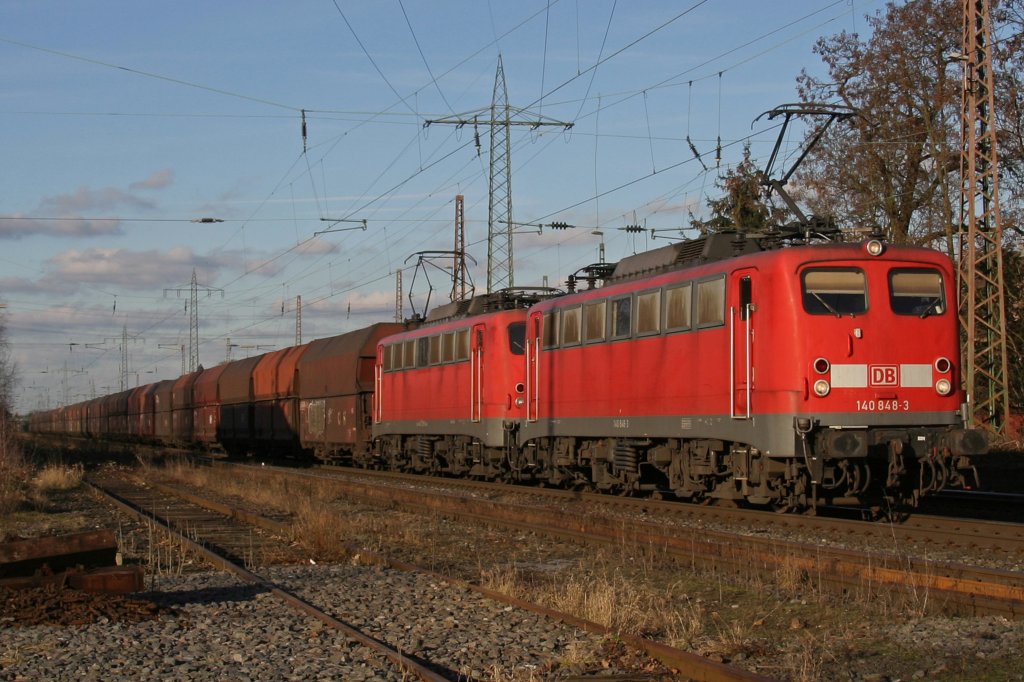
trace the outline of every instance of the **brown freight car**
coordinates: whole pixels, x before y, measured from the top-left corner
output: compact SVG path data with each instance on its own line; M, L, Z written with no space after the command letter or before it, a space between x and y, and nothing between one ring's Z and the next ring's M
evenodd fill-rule
M193 393L194 384L203 372L198 371L180 376L173 384L171 394L171 443L178 446L183 446L192 443L194 439L194 411L195 407Z
M264 452L269 445L275 455L297 454L299 448L298 425L298 363L308 347L307 344L266 353L253 369L253 438L259 442Z
M219 380L227 365L223 364L202 371L194 382L192 391L193 399L193 437L195 441L206 447L213 448L217 443L221 412L218 394Z
M299 437L302 448L311 451L318 460L350 462L365 455L370 441L371 411L376 345L382 337L408 329L407 325L396 323L378 323L366 328L310 342L297 363L299 407Z
M172 423L173 401L172 395L175 379L161 381L155 384L152 393L153 405L153 435L158 442L166 444L170 443L173 437L172 430Z
M220 410L220 420L217 431L217 440L230 455L243 455L251 451L253 443L253 433L252 429L254 418L253 391L253 371L263 356L260 355L227 363L217 382Z

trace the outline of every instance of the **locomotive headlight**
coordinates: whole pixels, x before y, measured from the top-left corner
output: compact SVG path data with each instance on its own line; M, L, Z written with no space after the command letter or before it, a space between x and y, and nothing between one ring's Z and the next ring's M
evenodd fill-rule
M820 374L827 374L830 368L830 364L828 360L822 357L818 357L813 364L814 371Z
M830 391L830 386L829 382L823 379L815 381L813 385L813 389L815 394L820 397L824 397L828 395Z
M525 402L524 398L520 397L519 397L515 399L515 403L517 407L522 407L525 403Z
M866 252L871 256L880 256L884 251L884 244L879 240L874 239L866 242L865 247Z
M940 373L944 374L949 372L952 366L950 360L944 357L940 357L935 361L934 366L935 370Z
M938 394L944 396L949 395L952 389L951 382L947 379L943 378L938 380L935 384L935 389Z

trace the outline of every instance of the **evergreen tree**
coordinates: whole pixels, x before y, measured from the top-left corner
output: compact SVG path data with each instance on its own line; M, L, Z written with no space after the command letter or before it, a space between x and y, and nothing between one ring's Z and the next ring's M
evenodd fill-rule
M746 144L743 151L743 159L738 165L728 171L716 181L716 187L724 193L717 199L708 198L707 203L712 217L703 221L691 216L691 225L703 233L735 229L747 232L761 231L778 222L784 212L766 203L764 189L760 181L761 176L758 168L751 157L750 145Z

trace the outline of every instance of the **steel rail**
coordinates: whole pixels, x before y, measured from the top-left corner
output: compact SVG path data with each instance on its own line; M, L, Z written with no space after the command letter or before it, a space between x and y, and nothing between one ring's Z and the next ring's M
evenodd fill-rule
M492 600L563 622L593 634L614 637L643 652L689 679L704 682L770 682L771 679L642 637L618 632L598 623L555 610L415 565L395 560L364 548L348 547L353 554L358 553L374 564L409 573L419 573L479 594ZM147 482L151 486L168 494L175 495L216 512L242 520L270 531L286 535L291 534L293 527L289 524L241 509L157 482Z
M315 606L263 577L218 554L203 543L194 540L178 529L168 520L157 516L155 512L148 512L122 496L90 478L85 478L86 483L125 510L146 522L153 521L178 537L212 564L268 591L288 606L341 632L350 639L380 654L403 670L426 682L447 682L449 678L435 672L424 665L403 655L395 649L321 610Z
M993 614L1015 619L1024 617L1024 573L915 559L880 553L867 553L775 539L640 521L558 513L549 510L422 490L412 490L355 482L305 471L272 467L253 467L252 471L265 475L278 474L329 480L344 494L371 502L421 513L426 510L471 520L498 524L584 542L621 546L625 544L658 548L679 559L698 565L742 573L756 564L771 569L797 570L820 584L842 591L887 588L907 595L926 594L929 607L970 615Z
M691 504L651 498L621 497L595 493L523 486L372 470L327 466L324 470L341 472L347 475L399 480L513 495L527 495L558 500L584 500L607 507L639 509L668 518L689 519L740 524L747 528L776 529L828 533L837 538L858 536L898 543L913 543L932 548L963 548L996 552L1008 556L1024 556L1024 523L916 514L900 522L866 521L834 516L815 516L775 513L753 509Z

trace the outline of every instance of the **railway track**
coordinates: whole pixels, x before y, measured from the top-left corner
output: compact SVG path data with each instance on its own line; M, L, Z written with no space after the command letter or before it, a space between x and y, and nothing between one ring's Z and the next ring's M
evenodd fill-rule
M756 527L788 527L814 533L826 531L837 536L857 534L884 540L886 544L913 543L935 546L985 547L1020 553L1020 529L1008 524L932 518L901 524L876 524L840 519L767 514L744 509L727 509L550 490L519 489L472 482L429 479L428 483L451 489L439 491L408 485L424 478L331 468L310 471L260 466L260 473L328 479L338 492L360 500L416 512L430 510L435 513L591 543L656 548L694 567L741 575L757 570L770 577L784 572L843 593L892 593L926 601L928 610L959 615L997 615L1015 619L1024 617L1024 573L915 558L904 554L861 551L758 536ZM700 525L667 524L663 519L674 514L692 518L724 520L747 526L742 536L733 531L712 530ZM534 502L502 502L500 497L527 494ZM614 513L615 508L633 510L632 517ZM638 520L637 513L659 520ZM537 494L549 501L538 506Z
M288 538L292 532L292 525L280 516L276 517L239 508L174 486L152 483L143 487L110 477L102 479L92 479L88 482L127 510L148 520L153 520L178 533L209 561L270 592L290 606L344 633L347 637L376 652L407 673L423 680L471 679L458 671L435 662L410 657L376 637L352 626L266 578L240 565L239 560L256 545L261 545L262 557L272 556L267 547L248 538L265 536L252 528L262 529L269 538ZM616 634L618 638L655 658L667 667L690 679L714 682L768 680L761 676L642 638ZM605 636L615 634L600 625L500 594L492 590L433 574L422 568L389 560L361 549L355 550L373 564L403 571L430 575L433 579L447 582L518 609L527 610L594 634ZM614 680L663 679L662 675L629 675L601 678ZM305 555L285 550L280 558L305 560Z
M988 554L1024 561L1024 524L995 520L914 514L897 523L850 518L848 510L839 515L815 516L771 513L764 510L725 506L699 505L649 498L617 497L595 493L517 486L459 479L440 479L418 475L337 467L319 467L320 470L401 483L436 485L494 499L530 497L558 502L578 501L608 509L615 509L683 522L724 523L756 532L779 530L809 532L820 538L842 541L857 537L877 544L883 542L899 550L910 550L915 547L938 550L982 550Z
M154 522L175 533L195 551L212 564L254 585L265 589L290 607L339 631L352 640L382 656L403 671L425 682L444 682L452 677L442 675L331 615L242 565L240 557L252 543L246 540L255 536L250 527L241 520L220 514L175 494L167 488L157 489L134 485L121 478L105 477L101 479L92 477L86 480L92 487L123 508L143 520Z

